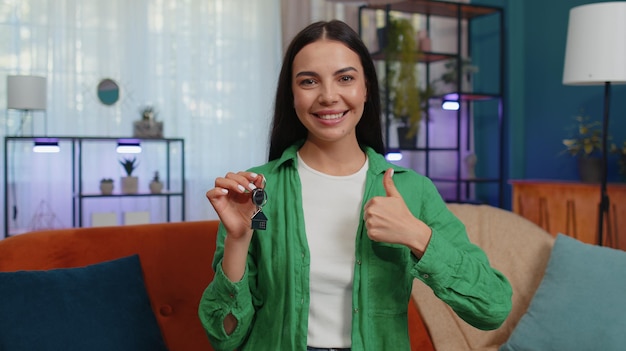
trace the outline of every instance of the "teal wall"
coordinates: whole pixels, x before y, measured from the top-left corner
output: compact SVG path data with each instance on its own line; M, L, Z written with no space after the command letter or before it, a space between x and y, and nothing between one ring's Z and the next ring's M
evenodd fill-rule
M539 0L509 1L501 0L480 0L471 3L503 7L505 11L506 43L505 49L506 81L505 92L506 100L505 111L507 118L505 125L507 132L506 159L506 172L508 179L544 179L577 180L576 160L563 153L562 139L569 137L569 128L574 124L573 119L582 109L593 119L602 121L604 86L566 86L562 84L562 76L569 10L573 7L584 4L604 1L566 0L551 1ZM626 138L626 86L613 86L611 92L609 135L620 145ZM619 181L616 156L611 155L609 161L609 181ZM510 187L507 185L507 205L510 205ZM486 135L480 137L495 137Z

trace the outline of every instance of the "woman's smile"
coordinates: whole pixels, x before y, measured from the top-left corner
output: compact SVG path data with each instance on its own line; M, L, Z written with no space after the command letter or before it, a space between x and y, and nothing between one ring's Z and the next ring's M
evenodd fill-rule
M311 114L317 118L319 124L326 126L333 126L343 122L347 117L347 116L350 111L351 110L347 110L343 112L321 112Z
M343 113L325 114L313 114L317 117L323 120L336 120L344 116L346 112L341 112Z

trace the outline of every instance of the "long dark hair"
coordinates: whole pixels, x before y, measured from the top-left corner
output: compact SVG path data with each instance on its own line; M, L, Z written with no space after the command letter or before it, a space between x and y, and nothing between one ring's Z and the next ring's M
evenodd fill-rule
M278 82L274 107L274 114L270 138L269 161L279 158L285 149L297 141L307 137L307 131L298 118L295 111L292 87L292 72L294 58L303 47L322 38L338 41L344 44L358 55L364 70L364 75L366 80L367 96L362 117L356 127L356 136L359 144L370 146L379 153L384 154L384 146L381 127L381 108L378 81L375 68L368 50L357 33L344 22L336 20L322 21L311 24L296 35L290 44L285 54Z

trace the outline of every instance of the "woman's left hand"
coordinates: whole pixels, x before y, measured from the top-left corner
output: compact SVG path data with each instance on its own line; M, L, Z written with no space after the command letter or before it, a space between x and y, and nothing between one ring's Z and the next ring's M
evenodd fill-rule
M386 191L386 196L380 196L371 198L364 207L364 219L369 238L374 241L395 244L401 244L407 246L420 258L425 251L433 231L423 222L412 215L393 181L393 169L389 168L385 173L383 180L383 184Z

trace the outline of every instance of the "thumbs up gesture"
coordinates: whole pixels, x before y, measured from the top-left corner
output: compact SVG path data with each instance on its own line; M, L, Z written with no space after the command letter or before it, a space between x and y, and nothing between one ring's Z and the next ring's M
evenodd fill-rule
M407 246L419 257L423 254L432 234L432 230L423 222L417 218L413 216L396 187L393 178L393 169L389 168L385 173L383 180L383 185L386 192L386 196L380 196L371 198L364 207L364 219L369 238L374 241L395 244L401 244Z

